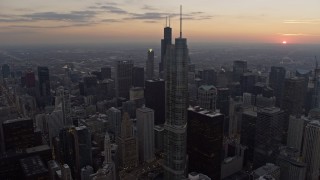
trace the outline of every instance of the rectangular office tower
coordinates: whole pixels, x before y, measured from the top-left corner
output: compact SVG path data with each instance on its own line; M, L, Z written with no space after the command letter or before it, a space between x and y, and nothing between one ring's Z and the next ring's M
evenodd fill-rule
M279 107L280 107L283 93L284 81L285 81L286 69L283 67L278 67L272 66L269 75L269 84L272 89L273 89L275 94L274 94L276 98L276 106Z
M155 151L154 136L154 111L149 108L143 107L136 110L137 124L137 129L138 137L139 143L138 141L139 149L139 154L140 162L150 162L154 160L155 156L154 156Z
M188 166L189 172L199 172L203 173L207 175L213 179L221 179L221 169L222 151L223 141L223 127L224 117L221 113L217 112L208 111L198 107L188 107L188 117L187 140L187 151L189 159Z
M311 180L318 180L319 178L320 158L320 124L319 120L313 120L306 126L304 140L303 155L303 159L304 161L307 165L306 179Z
M157 80L147 80L145 83L145 93L144 91L146 107L150 108L154 110L154 124L157 125L164 124L165 120L165 81L161 79Z
M147 55L148 53L148 57L146 63L146 79L148 80L152 80L154 77L154 53L153 49L149 49Z
M49 71L48 67L40 67L39 65L38 70L39 87L40 96L49 96L50 94L50 84L49 75Z
M133 69L133 61L129 60L130 61L116 61L115 85L116 91L116 95L117 97L121 97L129 99L129 91L132 85Z
M238 82L240 81L240 76L244 74L246 71L247 73L247 61L237 60L233 62L233 81Z
M254 160L254 167L257 168L262 166L267 163L274 163L278 154L279 149L282 145L281 143L284 135L283 132L285 128L285 112L275 107L271 108L265 108L258 111L257 116L256 128L255 137Z
M144 87L144 80L145 82L144 73L144 68L142 67L133 67L132 74L133 72L132 77L132 85L135 87Z
M188 62L189 56L187 44L187 39L182 37L182 33L180 30L180 37L175 39L175 45L168 45L167 48L165 58L165 69L166 99L166 121L164 125L164 168L165 172L163 177L168 180L180 180L185 178L186 172L186 163L187 159L186 148L186 140L187 118L188 89Z
M161 75L165 67L164 66L164 61L166 53L167 47L167 46L172 44L172 27L171 29L170 24L169 22L169 27L166 21L166 27L164 29L164 37L161 41L161 60L159 64L159 77L161 77ZM170 23L170 18L169 21Z
M292 77L294 78L289 78L284 80L283 95L282 99L281 108L288 114L286 115L291 115L300 116L303 112L304 105L305 101L305 93L307 88L306 86L305 79L300 77Z
M33 120L31 119L15 119L11 120L7 120L2 123L3 135L4 142L6 151L16 151L21 150L32 147L35 145L35 137L34 133Z

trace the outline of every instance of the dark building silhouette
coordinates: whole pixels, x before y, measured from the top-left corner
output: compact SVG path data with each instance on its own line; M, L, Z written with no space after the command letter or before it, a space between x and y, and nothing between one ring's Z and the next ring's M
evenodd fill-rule
M39 66L38 69L39 88L40 96L49 96L50 94L50 86L49 71L48 67L43 67Z
M254 74L250 73L244 73L244 74L240 76L240 80L241 92L244 93L254 93L254 88L256 81L256 76Z
M8 64L4 64L3 66L2 64L2 70L1 68L3 78L8 78L10 75L10 66Z
M101 72L97 71L92 71L91 74L95 76L96 76L97 80L102 80L102 77Z
M144 91L146 107L150 108L154 110L154 124L157 125L164 124L165 120L165 84L164 80L161 79L157 80L149 80L145 81L145 93Z
M111 79L111 67L107 66L108 67L102 67L101 70L101 78L104 79Z
M31 71L27 71L25 75L25 84L26 88L34 88L36 84L35 77L35 76L34 72L30 70Z
M260 94L264 97L268 97L269 98L274 96L274 90L266 84L264 83L259 82L255 83L255 84L253 88L253 94L256 96Z
M98 84L97 83L97 76L93 75L87 75L83 77L83 87L84 95L87 96L92 95L96 95L97 93Z
M22 169L23 177L24 180L33 180L38 179L36 180L44 179L48 179L49 177L49 172L45 164L40 157L40 156L36 155L38 156L33 156L21 159L20 162L20 164Z
M114 80L110 79L105 79L99 83L98 86L97 94L98 96L98 100L102 100L109 99L113 98L115 94L114 91L115 84Z
M133 67L132 80L132 85L135 87L144 87L144 68L142 67Z
M215 85L216 87L217 82L216 84L217 80L217 72L213 69L204 69L201 73L201 77L199 77L203 80L203 84L208 85Z
M229 128L229 116L230 98L230 92L229 88L225 88L219 87L217 89L217 95L216 108L223 114L225 119L224 120L224 132L227 133L228 133Z
M0 155L0 178L1 180L10 179L25 179L22 168L20 162L21 159L35 156L39 156L44 162L49 162L47 161L52 160L52 152L49 146L47 145L42 145L40 146L35 146L22 151L16 151L12 153L9 153Z
M163 72L165 64L164 66L164 58L166 53L167 47L167 46L172 44L172 27L171 29L170 24L169 22L169 27L166 21L166 27L164 29L164 37L161 41L161 60L159 64L159 74L161 74ZM170 23L170 18L169 21Z
M240 81L240 76L244 74L243 73L247 72L247 61L237 60L235 61L233 61L233 81L237 82Z
M284 67L278 67L272 66L269 75L269 83L270 87L274 90L274 94L276 98L276 106L279 107L281 106L282 96L284 84L286 73L286 71Z
M72 177L80 178L79 175L80 177L81 168L85 166L86 165L92 165L91 139L91 135L87 127L83 126L79 126L81 127L67 127L60 130L59 137L59 154L58 156L61 163L69 165L72 173Z
M8 151L16 151L21 150L32 147L35 145L35 137L33 124L33 120L31 119L15 119L11 120L7 120L2 123L3 132L3 136L5 145L5 150Z
M187 153L189 157L188 166L190 172L201 172L206 175L213 179L220 179L221 175L221 162L223 158L222 156L223 136L223 126L224 116L220 113L216 112L212 112L199 108L188 107L188 117L187 140Z
M316 66L314 70L313 79L314 86L312 95L311 108L320 108L320 68L318 67L318 63L316 60Z
M277 156L279 152L279 149L282 145L283 137L287 135L284 134L285 124L285 112L275 107L270 108L264 108L259 110L257 114L256 129L255 128L254 162L254 167L255 169L264 165L267 163L275 163Z
M154 51L151 49L149 49L147 53L146 69L146 80L150 80L154 78Z
M129 60L127 61L116 61L115 68L116 69L115 76L115 81L116 97L122 97L128 99L129 99L129 91L132 85L133 75L133 61Z
M293 115L298 116L302 115L305 102L305 95L307 87L306 88L305 78L294 77L292 78L285 79L283 91L283 95L282 100L281 107L287 114L288 115Z
M246 167L250 167L251 164L252 166L254 155L254 148L256 126L257 116L257 111L256 111L252 109L247 109L242 113L241 130L241 134L240 143L248 148L246 152L245 153L244 162L244 166Z
M165 54L165 71L164 75L165 79L166 97L166 121L164 125L164 171L164 179L173 180L173 179L178 180L185 178L187 166L187 156L186 152L187 142L186 136L187 124L187 116L188 94L188 74L189 52L187 45L187 39L182 37L182 27L180 30L180 37L175 39L175 45L168 45ZM180 19L180 27L182 26L182 16Z

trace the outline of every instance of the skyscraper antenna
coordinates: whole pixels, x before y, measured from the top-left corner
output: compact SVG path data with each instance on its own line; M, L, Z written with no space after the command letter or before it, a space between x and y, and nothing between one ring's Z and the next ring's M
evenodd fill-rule
M182 38L182 5L180 5L180 38Z
M169 28L171 26L170 21L170 14L169 17Z
M317 56L315 56L316 69L318 69L318 65Z
M168 17L166 15L166 28L167 26Z

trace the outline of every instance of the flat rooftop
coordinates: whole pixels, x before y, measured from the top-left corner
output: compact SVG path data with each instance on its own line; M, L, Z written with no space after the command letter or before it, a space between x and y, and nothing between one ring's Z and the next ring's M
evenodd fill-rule
M198 107L200 106L197 106L193 107L191 106L187 109L190 111L197 112L197 113L205 115L209 117L214 117L222 115L221 113L217 111L213 111L207 110L203 108Z
M32 119L23 118L19 118L17 119L13 119L4 121L3 124L8 124L17 122L28 121L32 121Z
M33 157L24 158L20 160L20 164L25 176L27 177L34 176L34 175L48 173L48 169L45 166L43 162L39 156L31 156Z

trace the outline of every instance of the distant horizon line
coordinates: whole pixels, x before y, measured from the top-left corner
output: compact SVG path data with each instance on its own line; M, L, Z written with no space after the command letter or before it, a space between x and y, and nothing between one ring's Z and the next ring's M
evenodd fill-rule
M0 44L0 48L11 47L9 48L16 47L23 47L27 46L29 47L48 46L46 47L66 46L70 47L71 46L77 47L90 46L107 46L111 47L126 46L133 46L137 47L137 45L140 46L148 46L148 47L145 48L150 48L149 46L158 46L160 47L160 43L152 42L135 42L137 41L123 42L119 41L119 42L106 43L102 42L85 42L79 43L75 42L59 43L8 43ZM197 46L218 45L271 45L292 46L320 46L320 42L318 43L292 43L282 44L281 42L277 43L265 42L241 42L237 41L233 42L209 42L197 41L193 41L191 44L189 41L189 46Z

